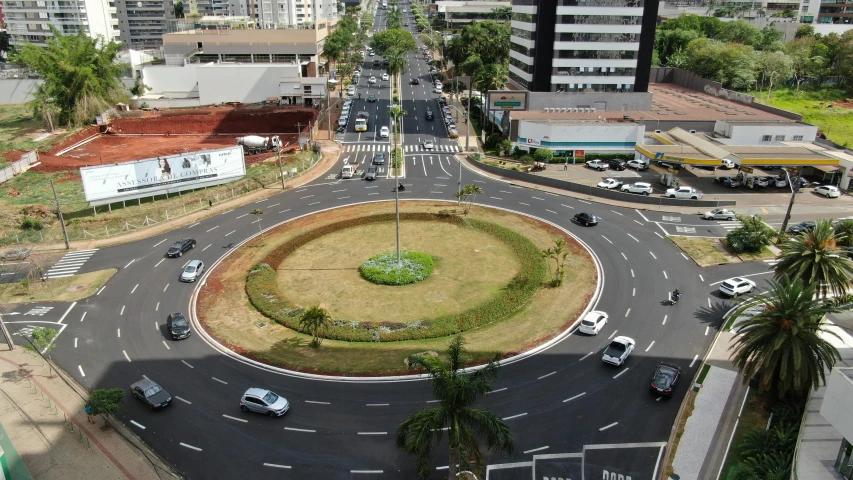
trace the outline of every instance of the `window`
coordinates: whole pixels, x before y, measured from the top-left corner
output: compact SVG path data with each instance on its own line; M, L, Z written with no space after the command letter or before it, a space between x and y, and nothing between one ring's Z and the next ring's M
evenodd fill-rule
M794 135L793 137L793 141L803 141L803 136L801 135Z
M784 141L785 139L785 135L776 135L775 137L775 141Z
M770 135L764 135L761 137L761 141L764 142L769 142L772 140L772 136Z

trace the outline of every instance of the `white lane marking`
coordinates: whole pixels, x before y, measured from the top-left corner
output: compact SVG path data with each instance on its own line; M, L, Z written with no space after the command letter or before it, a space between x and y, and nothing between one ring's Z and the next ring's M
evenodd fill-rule
M130 358L124 349L122 352L124 355L128 362L132 362Z
M645 216L640 210L636 209L635 208L635 212L636 212L647 222L649 222L648 218L646 217Z
M690 260L689 259L683 252L680 252L681 256L686 260Z
M351 197L350 196L347 196L343 197L338 197L337 200L347 199Z
M625 315L625 318L627 318L631 310L631 308L628 308Z
M154 245L153 246L152 248L155 248L160 245L166 241L168 240L166 239L165 239L161 240L161 241Z
M706 300L708 300L708 305L710 309L712 306L710 297Z
M123 305L120 312L120 316L123 315L125 308L125 306Z
M576 399L586 394L586 392L583 392L567 399L563 400L562 403L566 403Z
M627 235L636 241L639 242L639 240L631 234L629 232Z
M154 266L155 268L165 261L165 258L162 259Z
M557 372L555 371L554 371L547 374L541 376L536 379L540 380L543 379L555 374Z
M228 384L227 382L222 380L215 377L210 377L214 380L221 383L226 385Z
M278 212L279 214L284 213L290 211L290 209L288 209Z
M632 297L636 296L636 288L632 288Z
M561 206L572 209L574 209L574 207L563 204L561 204Z
M387 435L387 432L357 432L358 435Z
M657 258L654 254L654 253L650 251L651 252L649 252L654 259L658 259Z
M524 451L523 454L526 454L535 452L545 450L549 448L549 446L542 446L544 447L540 447L529 450Z
M129 293L133 294L137 288L138 288L139 284L136 284L133 288L131 292Z
M608 340L612 339L613 335L614 337L615 335L618 331L618 329L612 332L608 338Z
M635 276L633 269L630 269L632 278L636 277Z
M496 393L507 390L507 388L506 387L495 390L493 390L491 391L486 393L487 395L491 394Z
M350 473L355 474L380 474L384 473L384 470L350 470Z
M499 197L495 197L491 196L490 198L492 199L503 200L503 199Z
M314 401L309 400L305 400L305 403L319 404L324 405L330 405L330 402Z
M707 336L709 332L709 328L711 327L707 326L706 327L704 335Z
M651 349L655 342L656 341L652 341L649 346L645 349L645 352L647 352Z
M181 441L180 445L187 448L197 451L201 452L202 450L202 449L182 442Z
M533 196L530 197L537 200L545 201L543 200L545 199L537 197Z
M696 355L695 355L688 368L692 368L695 363L696 362L698 358L698 354Z
M96 296L99 296L106 287L105 286L100 288L96 294Z
M429 401L425 402L427 403L437 403L441 401L439 400L431 400Z
M275 468L284 469L291 469L291 466L285 465L276 464L268 463L263 463L263 466Z
M315 205L320 203L319 201L317 202L313 202L308 204L308 206L310 206Z
M558 213L552 210L546 209L545 210L547 211L554 214L558 214Z
M131 420L131 423L136 426L144 430L146 427L137 422L133 420Z
M184 360L181 360L182 364L183 363L190 368L194 368L193 366Z
M527 415L526 411L525 413L523 413L515 415L502 418L504 421L522 417Z
M164 346L168 349L166 350L170 350L170 346L168 344L164 339L163 342Z
M315 195L310 195L306 196L300 197L300 199L304 199L313 197Z
M121 338L121 331L119 327L117 330L117 337L120 338Z
M366 404L367 407L374 407L385 406L389 406L389 404L387 403L384 403L380 404Z
M74 348L77 348L78 343L78 339L76 336L74 339Z
M640 225L643 225L643 223L635 219L634 218L634 222L635 222Z
M594 352L589 352L589 353L583 356L579 361L582 361L592 355L593 355Z
M209 244L209 245L205 247L202 251L203 252L212 246L212 244Z
M86 316L86 314L89 312L84 312L80 320L80 322L83 322Z
M523 202L519 202L519 204L527 206L531 206L528 204Z
M187 227L190 228L191 228L200 224L200 222L198 222L189 226Z
M85 374L82 368L82 366L78 365L78 368L80 372L82 377L85 377Z
M699 273L700 281L704 282L704 279L702 275L700 274Z
M626 368L624 369L615 375L614 374L613 379L615 379L617 378L629 370L629 368Z
M164 292L166 292L167 288L168 290L169 284L167 283L164 288L163 291Z
M600 428L599 431L603 431L607 429L611 428L619 424L617 423L619 422L615 422Z
M218 225L217 225L206 231L206 233L208 233L219 227Z
M230 232L224 235L226 236L226 237L236 232L236 230L234 230Z
M124 268L126 269L127 268L133 263L135 262L135 259L132 259Z
M776 272L772 271L767 271L769 272L764 272L752 274L742 275L738 275L740 278L756 276L761 275L772 274ZM721 283L726 280L723 280L709 284L711 286Z
M155 311L159 311L160 302L157 302L156 306L155 307Z
M654 232L659 238L663 239L664 237L657 232Z
M235 417L224 414L222 415L225 419L226 418L244 423L248 423L248 420Z
M512 192L508 191L499 190L499 192L504 193L512 194Z
M308 433L316 433L316 430L304 429L289 427L284 427L285 430L301 432Z
M620 252L624 259L627 260L627 259L626 255L622 252Z
M332 191L332 193L336 193L345 191L348 189L339 189L341 190L336 190Z
M187 404L191 404L193 403L181 397L177 396L174 397L174 398Z
M665 315L662 322L662 325L665 325L668 317L668 315Z
M62 324L64 320L73 307L76 306L77 302L75 301L68 307L62 316L58 321L57 323L58 323Z
M665 277L665 279L668 279L668 275L667 275L666 271L663 271L663 273Z
M611 244L613 244L613 242L603 235L601 235L602 237L603 238Z
M584 203L590 205L591 205L591 202L584 201L582 200L578 200L579 202Z
M241 215L235 218L238 219L239 219L249 215L249 213L248 213Z

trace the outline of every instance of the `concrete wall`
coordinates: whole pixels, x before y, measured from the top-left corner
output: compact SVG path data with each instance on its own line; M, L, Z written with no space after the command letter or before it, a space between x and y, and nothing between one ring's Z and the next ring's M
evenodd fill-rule
M0 81L0 104L19 104L28 102L33 99L32 95L35 90L42 80L38 79L4 79Z
M190 64L186 66L177 66L157 65L147 66L142 69L144 84L151 88L145 93L154 94L165 94L168 92L190 92L198 89L198 79L197 68L201 65L195 64Z
M848 439L853 439L853 380L847 375L853 375L853 368L833 368L827 381L827 387L819 413L844 437Z
M529 109L533 111L542 111L545 107L574 108L582 107L587 108L595 108L599 111L643 111L651 109L652 99L652 93L614 93L580 92L557 93L553 92L530 92Z
M270 97L278 97L280 93L280 81L284 78L293 78L298 76L298 67L289 65L201 65L197 68L198 74L199 97L202 105L224 102L234 101L246 103L260 102Z
M814 142L818 129L816 126L805 124L787 124L783 123L775 124L731 124L727 122L717 121L713 132L731 139L725 143L732 145L767 145L783 141L794 141L794 136L799 135L804 138L795 141ZM762 137L766 135L771 135L771 141L762 141ZM776 140L776 135L784 135L784 140Z

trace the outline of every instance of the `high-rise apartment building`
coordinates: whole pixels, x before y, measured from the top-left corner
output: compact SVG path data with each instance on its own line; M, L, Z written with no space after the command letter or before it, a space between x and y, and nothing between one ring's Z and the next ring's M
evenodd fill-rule
M82 32L94 38L99 36L108 41L120 40L119 24L115 2L119 0L2 0L2 8L5 18L6 28L12 45L20 45L27 43L45 45L47 40L53 36L50 27L55 27L57 31L63 34L74 34Z
M114 0L116 4L116 10L118 15L121 34L121 39L127 47L137 50L155 48L162 45L162 35L167 32L167 22L175 17L174 0Z
M512 0L513 14L509 74L509 83L519 88L540 92L581 92L586 91L609 92L645 92L648 88L659 0Z
M828 24L840 24L849 25L853 24L853 0L821 0L817 23Z

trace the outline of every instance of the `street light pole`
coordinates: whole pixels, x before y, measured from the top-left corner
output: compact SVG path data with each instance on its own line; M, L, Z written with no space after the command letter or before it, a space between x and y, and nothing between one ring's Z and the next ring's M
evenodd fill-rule
M785 173L788 184L791 190L791 197L789 203L782 225L781 229L781 233L778 238L777 243L782 243L784 233L786 232L787 226L790 219L793 206L795 201L798 188L795 188L791 179L790 172L786 169L782 169Z

